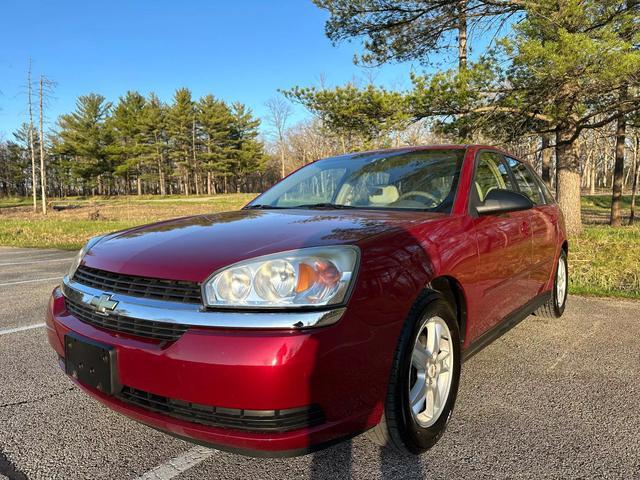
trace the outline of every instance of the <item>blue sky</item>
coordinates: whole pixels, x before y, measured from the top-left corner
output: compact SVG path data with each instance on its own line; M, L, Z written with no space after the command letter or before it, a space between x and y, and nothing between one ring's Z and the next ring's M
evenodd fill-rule
M177 87L186 86L192 90L195 97L210 93L229 101L240 101L251 107L259 117L266 116L264 103L282 87L316 85L323 75L328 85L338 85L357 77L364 79L372 76L377 84L398 88L409 87L410 64L390 65L372 70L354 66L352 60L359 47L358 43L346 43L334 48L324 34L325 12L314 6L310 0L166 1L37 1L26 2L15 0L3 6L3 24L0 35L0 138L10 139L13 131L27 118L26 77L29 58L32 57L34 78L42 73L57 83L54 96L50 101L47 118L49 126L53 126L57 116L72 110L78 95L97 92L114 102L128 90L137 90L144 94L154 91L167 102ZM306 114L299 106L294 119L300 119Z

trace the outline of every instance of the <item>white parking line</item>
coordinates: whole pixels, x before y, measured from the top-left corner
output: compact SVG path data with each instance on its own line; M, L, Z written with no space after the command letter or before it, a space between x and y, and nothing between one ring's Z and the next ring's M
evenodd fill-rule
M196 446L176 457L169 460L139 477L135 480L167 480L172 479L187 470L201 463L212 456L217 451L201 446Z
M25 326L6 329L0 329L0 336L14 333L32 329L40 328L45 326L45 323L37 323L39 324L34 324Z
M41 263L62 262L62 261L69 262L74 258L72 257L68 258L56 259L44 259L32 261L24 262L1 263L0 262L0 266L10 266L23 265Z
M57 276L55 277L51 277L39 279L26 280L20 281L8 282L4 283L0 283L0 287L2 286L6 286L22 284L40 282L56 280L59 280L63 277Z

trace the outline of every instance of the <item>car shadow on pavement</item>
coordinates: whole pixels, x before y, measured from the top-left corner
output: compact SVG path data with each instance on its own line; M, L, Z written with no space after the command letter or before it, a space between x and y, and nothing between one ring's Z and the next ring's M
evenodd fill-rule
M359 454L358 449L353 449L353 441L349 440L328 449L319 451L313 454L310 470L310 480L338 480L356 478L369 478L372 473L370 469L360 474L355 470L354 465L357 461L353 456ZM401 454L390 448L380 448L371 444L371 449L378 449L380 476L381 480L395 480L399 479L414 480L425 480L419 456Z
M27 480L28 478L24 473L17 469L17 468L8 458L4 452L0 449L0 478L5 477L11 480Z

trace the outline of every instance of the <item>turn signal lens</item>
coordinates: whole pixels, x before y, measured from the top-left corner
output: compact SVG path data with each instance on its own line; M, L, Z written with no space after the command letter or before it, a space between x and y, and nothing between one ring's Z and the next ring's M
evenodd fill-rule
M327 247L309 248L261 257L236 264L214 274L203 286L203 296L207 306L236 307L292 307L332 305L344 301L354 276L359 254L357 247L351 246L333 246Z
M312 266L304 263L299 264L298 279L296 287L296 293L299 293L309 289L317 280L317 273Z

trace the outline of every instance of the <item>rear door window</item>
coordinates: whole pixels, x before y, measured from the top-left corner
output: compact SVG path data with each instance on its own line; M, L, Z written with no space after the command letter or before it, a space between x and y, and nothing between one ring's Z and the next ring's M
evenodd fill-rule
M551 204L555 203L555 199L553 195L547 187L547 186L542 179L538 176L534 174L533 175L535 180L545 200L546 205L547 204Z
M507 158L507 162L512 172L520 193L524 194L526 196L536 205L540 205L545 203L545 200L533 175L526 165L519 161L512 158Z

